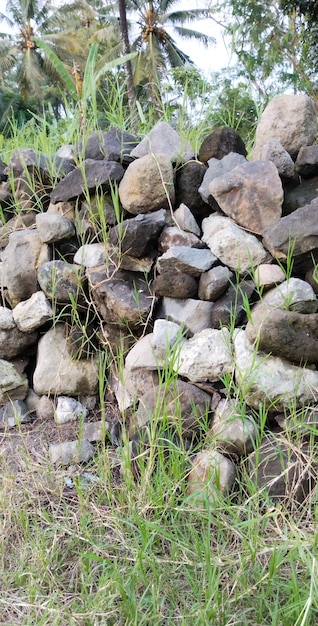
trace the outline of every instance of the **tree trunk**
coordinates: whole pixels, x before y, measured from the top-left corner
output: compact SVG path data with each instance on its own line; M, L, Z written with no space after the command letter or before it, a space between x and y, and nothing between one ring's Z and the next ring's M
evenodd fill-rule
M127 20L126 11L126 4L125 0L118 0L119 8L120 24L121 36L122 40L123 54L130 54L130 45L129 41ZM133 79L132 65L130 60L125 63L125 68L127 89L129 106L132 123L133 123L134 115L136 109L135 100L135 91Z

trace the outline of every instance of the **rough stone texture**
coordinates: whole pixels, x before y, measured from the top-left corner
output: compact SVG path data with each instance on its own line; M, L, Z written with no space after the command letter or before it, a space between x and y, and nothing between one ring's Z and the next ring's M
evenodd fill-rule
M166 155L169 160L173 162L179 162L186 161L193 157L193 149L189 141L181 140L179 135L167 122L159 121L144 138L130 153L134 157L141 158L146 155L160 153Z
M200 186L207 168L204 164L197 161L189 161L176 171L176 203L178 207L182 202L188 207L196 219L200 220L210 214L211 210L209 206L202 199L199 189Z
M222 296L227 289L231 280L233 277L233 273L226 267L221 266L217 266L202 274L201 274L199 282L198 294L200 299L210 301L215 301Z
M259 159L259 152L263 145L271 138L279 140L286 151L295 159L301 147L313 144L317 134L317 114L314 102L308 95L294 95L284 94L273 98L266 107L257 126L253 154L253 160Z
M129 133L116 128L113 128L106 132L98 131L93 132L86 140L84 145L82 140L75 146L74 151L75 156L82 156L86 159L117 161L121 163L128 163L132 161L131 152L138 144L137 139Z
M251 281L246 280L241 282L238 284L232 284L222 296L214 303L211 319L211 327L218 329L224 326L234 325L236 326L243 322L246 315L245 308L245 301L251 301L255 288L255 284Z
M173 267L171 267L155 276L152 285L153 291L156 297L169 297L183 299L196 298L198 291L198 284L197 279L190 275L179 271Z
M12 400L0 408L0 428L13 428L21 424L29 422L33 420L28 412L25 402L21 400Z
M293 177L295 172L295 165L293 160L290 155L283 147L281 143L277 139L271 138L260 148L259 159L261 161L269 161L273 162L277 169L280 176L287 178Z
M36 216L36 226L41 240L45 243L49 243L67 240L73 237L75 233L75 228L72 222L63 216L51 214L46 212L47 213L38 213Z
M25 374L19 374L13 365L13 364L5 360L0 359L0 406L15 400L24 400L28 392L28 381Z
M175 193L173 178L173 171L171 163L168 157L164 154L157 153L155 154L147 154L133 162L129 165L119 185L119 195L123 208L133 215L137 215L141 213L146 213L161 208L169 208L170 204L174 205Z
M181 344L180 349L173 365L173 369L180 375L186 378L192 382L211 381L217 381L224 375L233 373L233 354L232 356L230 333L226 327L221 330L211 329L206 329L196 334L191 338Z
M96 267L102 265L106 260L106 251L104 243L92 243L90 244L85 244L79 248L74 256L73 262L76 264L91 268L92 267Z
M68 465L76 463L86 462L94 456L95 450L92 444L86 439L69 441L57 444L51 444L49 447L49 455L50 459L53 464L59 464Z
M99 161L88 159L83 163L84 171L82 167L74 170L62 179L54 188L50 197L52 203L56 203L70 200L80 195L88 188L89 190L96 189L96 187L102 187L104 191L109 191L111 183L119 182L123 178L124 171L123 167L118 163L114 161Z
M200 238L201 232L200 228L197 222L189 208L182 202L179 207L173 212L173 217L180 229L187 232L192 233Z
M180 300L175 298L163 297L155 316L155 319L167 319L184 326L187 333L193 334L197 333L206 328L211 328L211 318L213 307L213 303L192 299Z
M93 299L103 319L109 323L126 324L130 327L136 327L145 322L150 312L154 297L150 291L146 281L136 273L122 270L108 274L105 266L97 268L88 269L88 276Z
M215 199L212 196L210 190L210 185L213 180L219 176L223 176L228 172L230 172L238 166L246 163L245 157L236 153L231 152L220 160L213 158L208 161L208 168L205 173L198 191L200 194L202 199L212 207L212 209L217 210L219 206Z
M285 280L285 275L281 267L277 265L269 264L260 264L256 269L254 275L254 279L256 287L261 288L259 287L269 288L281 283Z
M318 176L318 145L314 145L312 146L306 146L301 147L296 160L295 167L296 172L303 178L309 178L313 177Z
M208 502L212 504L216 503L220 496L228 494L232 489L236 475L234 463L215 449L206 449L196 454L193 460L193 465L189 474L188 483L187 495L191 497L191 504L193 501L202 505Z
M58 398L56 407L54 415L55 422L60 425L71 421L75 421L86 417L88 412L86 408L79 402L73 398L63 396L59 396Z
M20 331L28 333L40 327L51 319L53 319L53 310L48 300L42 291L37 291L30 298L17 304L12 313L14 321Z
M0 359L11 359L21 354L29 348L35 345L38 338L37 332L21 332L14 324L14 328L5 330L0 329Z
M12 232L9 237L9 243L5 249L4 262L4 283L8 291L8 297L12 308L21 301L28 298L39 289L37 277L37 270L40 265L50 259L50 252L48 246L42 242L37 230L25 230Z
M305 499L313 485L310 485L310 466L307 459L308 448L299 449L296 451L290 443L282 438L276 439L272 436L266 436L258 451L249 455L246 466L249 477L256 484L258 488L265 496L267 495L274 501L282 501L286 504L293 502L302 503Z
M167 359L168 355L172 355L177 348L184 340L182 333L182 328L180 325L170 321L169 320L157 319L154 324L151 342L154 352L157 358L163 360Z
M58 324L43 335L38 344L37 364L34 372L33 381L34 391L39 395L65 395L77 397L84 394L91 395L95 394L98 389L98 379L97 362L93 359L76 361L70 356L66 339L64 325Z
M277 411L283 411L291 407L298 408L307 403L318 402L318 371L294 365L279 357L256 351L254 346L249 341L245 331L237 330L234 338L235 358L235 373L236 381L240 388L248 405L258 410L260 405Z
M202 420L206 419L211 407L211 399L208 394L195 386L183 381L177 379L168 386L159 385L149 392L140 398L139 406L136 412L133 427L139 428L156 419L164 419L169 425L177 427L178 432L180 425L183 437L191 437L201 429Z
M173 246L186 246L196 248L202 248L204 245L201 240L198 236L192 233L182 230L175 226L166 226L163 230L159 238L158 242L159 246L159 250L163 253Z
M234 168L233 170L215 178L209 185L209 190L225 214L234 219L237 223L253 233L260 234L264 229L274 226L279 221L282 212L283 190L276 166L270 161L257 161L255 162L247 162Z
M235 400L223 399L218 404L214 412L213 419L213 423L209 433L213 439L214 443L226 453L234 454L240 457L252 451L256 440L257 430L254 422L245 413L245 407L240 405Z
M281 218L277 224L263 232L263 244L271 253L275 257L286 260L288 253L291 249L294 257L318 248L318 197L309 204L298 209L291 214Z
M318 176L307 180L303 179L299 185L299 179L296 185L293 185L289 188L285 186L285 193L283 207L283 216L288 215L297 209L305 206L309 204L318 197Z
M85 279L79 267L75 265L68 264L61 260L54 260L42 264L39 268L37 274L39 284L46 297L60 303L66 303L71 301L71 296L76 302L81 296L81 291L85 283Z
M173 271L182 272L191 276L198 276L202 273L210 269L217 260L210 250L206 249L201 249L191 248L187 246L172 246L161 256L157 260L156 268L159 273L164 271L168 273Z
M120 412L125 415L128 409L136 406L140 398L145 394L150 393L153 389L158 387L159 383L159 376L157 371L145 369L144 367L131 369L128 367L124 367L121 380L114 380L113 378L112 384Z
M235 129L225 126L220 126L206 137L200 147L198 156L199 160L205 163L209 161L209 159L213 158L221 160L225 156L231 152L240 154L246 157L247 153L245 145L243 141Z
M255 267L267 260L267 253L261 244L254 235L248 233L233 222L230 218L222 216L218 214L214 214L204 219L202 223L202 227L203 235L202 239L209 247L214 255L225 265L231 269L242 273L251 268L251 266Z
M134 257L139 258L145 256L150 249L153 248L154 243L159 236L165 224L166 216L166 210L161 209L146 215L140 214L133 218L125 220L118 225L112 227L109 233L109 242L110 244L119 246L120 252L122 254L128 253Z

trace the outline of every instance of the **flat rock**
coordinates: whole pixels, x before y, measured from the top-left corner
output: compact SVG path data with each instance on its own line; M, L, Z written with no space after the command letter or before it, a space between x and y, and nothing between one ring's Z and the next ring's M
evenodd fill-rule
M158 274L156 274L153 281L152 286L153 291L156 297L170 297L180 299L187 299L191 298L193 299L197 296L198 290L198 283L196 278L183 272L179 271L173 267L171 267Z
M97 362L94 357L88 360L76 360L71 357L66 338L65 328L63 324L58 324L43 335L38 344L38 350L36 366L33 377L33 387L35 392L39 395L64 395L77 397L84 394L89 395L94 395L98 390L98 371Z
M233 273L226 267L219 265L201 274L199 282L198 295L200 299L214 302L223 295L229 286L229 284L233 277Z
M180 138L179 134L167 122L159 121L136 147L132 149L130 153L132 157L140 158L152 153L158 153L165 154L171 162L179 162L186 161L193 157L194 151L190 143Z
M276 166L270 161L257 161L253 162L246 162L230 171L213 179L209 186L209 191L223 211L227 216L233 218L237 223L253 233L260 234L264 229L274 226L279 220L282 214L283 192L282 184Z
M230 333L226 327L221 330L211 329L205 329L181 344L177 359L173 365L173 369L181 376L185 377L191 382L217 381L225 375L233 372L233 358L231 344Z
M162 208L169 208L174 204L175 192L173 178L173 169L169 158L165 154L157 153L155 154L147 154L133 162L129 165L119 185L119 196L123 208L133 215L150 212Z
M86 439L81 440L67 441L57 444L50 444L49 449L49 455L50 461L54 464L59 464L67 465L89 461L95 454L94 446Z
M187 206L182 202L179 207L173 212L173 217L180 229L186 232L188 232L200 237L201 231L199 226L193 214Z
M118 183L122 178L124 174L124 169L120 164L114 161L99 161L91 159L87 159L81 168L76 168L61 180L54 188L50 197L52 203L56 203L70 200L79 196L87 190L94 190L98 187L102 187L104 191L109 191L111 183Z
M318 371L295 365L282 358L275 356L271 356L263 352L258 352L248 338L244 330L237 330L234 337L235 359L235 374L236 382L239 386L247 405L258 410L260 405L280 412L291 407L298 408L318 401Z
M203 220L202 225L203 235L202 239L208 246L214 255L225 265L231 269L242 273L267 261L267 253L262 245L254 235L248 233L233 222L230 218L222 216L218 214L213 214Z
M176 226L165 226L159 238L158 243L159 250L163 253L167 251L170 247L177 246L186 246L196 248L200 248L204 247L204 245L199 237L193 233L186 231L181 229Z
M174 271L181 272L195 277L208 270L218 261L209 249L198 249L185 246L172 246L164 254L157 259L156 267L159 273L163 271L168 272Z
M189 298L184 300L176 299L178 298L163 297L156 313L155 319L167 319L185 327L187 333L193 334L197 333L206 328L211 328L211 317L214 304L212 303Z
M219 160L212 157L208 162L208 168L205 173L200 186L198 190L201 196L201 198L215 210L219 208L218 204L211 194L210 189L210 185L215 178L222 176L236 168L238 166L246 163L246 160L244 156L233 152L231 152Z
M166 216L166 209L160 209L148 214L140 214L133 218L124 220L119 224L111 228L109 234L109 243L118 247L121 255L127 253L133 257L140 258L146 255L149 250L153 247L165 224Z
M271 253L275 257L285 260L291 249L294 257L318 248L318 198L315 198L311 203L298 209L289 215L282 217L276 225L268 229L263 232L263 244Z

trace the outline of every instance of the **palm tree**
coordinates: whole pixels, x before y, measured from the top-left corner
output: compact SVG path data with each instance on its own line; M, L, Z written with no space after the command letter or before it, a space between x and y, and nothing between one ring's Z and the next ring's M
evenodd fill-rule
M127 0L127 9L130 9L129 14L135 21L137 28L137 33L131 44L131 48L139 53L134 68L134 80L135 84L153 83L158 84L168 68L174 68L193 63L189 55L179 48L175 40L169 32L171 29L180 38L186 40L196 39L207 46L215 42L214 38L185 26L199 19L211 16L209 9L189 9L179 10L176 6L180 4L180 0Z

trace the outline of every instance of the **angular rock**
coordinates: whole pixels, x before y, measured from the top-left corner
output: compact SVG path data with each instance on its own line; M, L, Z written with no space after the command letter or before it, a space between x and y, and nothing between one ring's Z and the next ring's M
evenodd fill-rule
M263 308L265 305L269 307L275 307L283 309L296 311L302 313L313 313L317 312L318 302L312 287L305 281L298 278L291 277L276 287L267 292L263 297L260 303L256 304L253 309L253 313L259 308Z
M122 270L108 274L106 267L100 267L87 270L92 296L98 310L104 320L109 323L122 324L126 324L131 328L135 328L146 322L153 304L154 297L150 291L147 282L136 273Z
M252 267L256 267L267 260L267 253L261 244L254 235L248 233L237 225L229 218L214 214L204 219L202 223L203 236L202 239L209 247L212 252L223 264L228 266L232 270L242 273L247 271Z
M73 223L65 217L59 215L55 215L47 212L45 213L38 213L36 216L36 226L41 240L45 243L52 243L70 239L75 235L75 227Z
M179 325L168 320L156 319L154 324L151 342L156 358L167 362L167 355L171 356L184 341L182 329Z
M38 344L38 353L36 366L33 377L33 387L35 392L39 395L55 395L79 396L84 394L93 395L98 392L98 368L96 359L75 361L70 355L66 338L64 325L58 324L43 335Z
M225 126L220 126L206 137L200 147L198 157L200 161L205 163L209 161L209 159L214 158L220 160L225 156L232 152L233 153L238 153L246 157L247 153L245 145L243 141L235 129Z
M9 243L5 250L4 261L4 282L8 290L8 297L12 308L21 301L27 299L34 293L39 290L37 275L37 270L40 265L50 259L50 252L47 244L43 244L37 230L24 230L12 232L9 237Z
M165 270L155 276L152 285L153 291L156 297L169 297L183 299L195 298L197 296L198 288L198 284L197 279L190 275L170 268L171 269Z
M157 371L153 370L148 370L143 367L131 369L127 367L124 367L120 380L113 380L112 387L114 391L120 412L125 415L128 409L136 406L140 398L145 394L150 392L159 385L159 376Z
M318 248L318 197L309 204L298 209L291 214L281 218L277 224L263 232L263 244L271 253L275 257L279 259L285 260L291 249L294 257Z
M241 282L238 284L232 284L227 290L214 304L211 320L211 327L214 328L219 329L220 327L232 325L237 326L242 323L246 315L245 305L246 301L250 301L255 290L255 284L251 281L246 280Z
M40 327L48 321L53 318L53 310L49 302L42 291L37 291L30 298L21 302L13 309L12 314L15 323L19 330L28 333Z
M235 379L248 406L252 407L258 410L259 406L280 412L291 407L298 408L318 401L318 372L311 369L297 366L290 363L286 360L276 356L271 356L263 352L256 352L254 345L250 343L244 330L237 330L234 338L235 358Z
M191 335L197 333L206 328L211 328L211 319L213 307L213 303L192 299L180 300L175 298L163 297L155 316L155 319L167 319L185 327L186 332Z
M215 302L227 289L233 277L233 273L227 267L219 266L214 267L208 271L201 274L199 282L198 295L200 299Z
M39 284L46 297L60 303L66 303L71 301L71 297L77 302L82 296L82 290L84 285L85 279L79 267L60 260L54 260L42 264L39 268L37 274Z
M141 397L138 408L133 421L133 428L140 428L155 421L164 419L167 424L181 430L183 437L192 436L200 431L202 427L202 422L207 419L211 406L211 400L210 395L187 382L177 379L169 385L160 385Z
M213 421L212 426L209 433L213 438L214 443L226 453L234 454L240 457L252 451L256 439L257 431L255 424L245 413L244 407L242 407L235 400L223 399L219 403L214 412Z
M12 311L4 307L0 307L0 359L11 359L22 353L35 344L38 338L38 334L34 332L25 333L20 330L15 323Z
M283 216L288 215L297 209L305 206L309 204L318 197L318 176L308 179L302 179L301 184L293 185L289 188L285 189L285 193L283 207Z
M0 406L15 400L24 400L28 392L28 381L25 374L19 374L13 365L8 361L0 359Z
M102 187L103 191L109 191L111 183L117 183L122 179L124 172L123 167L118 163L114 161L99 161L87 159L81 168L76 168L66 176L56 185L51 193L51 203L56 203L70 200L79 196L86 190L90 191Z
M273 162L277 169L280 176L287 178L293 178L295 171L295 165L293 160L290 155L283 147L281 143L277 139L271 138L260 148L259 157L259 161L269 161Z
M190 142L181 139L178 133L166 122L159 121L136 147L131 150L131 156L141 158L148 154L159 153L166 155L171 162L180 161L178 162L186 161L193 157L194 152Z
M134 257L139 258L145 256L150 249L154 246L154 243L159 236L165 224L166 216L166 210L160 209L147 215L140 214L133 218L125 220L121 223L111 228L109 234L109 243L113 245L118 246L121 254L127 253Z
M133 162L129 165L119 185L119 195L123 208L133 215L150 212L160 208L170 208L174 203L175 194L173 178L173 171L171 163L168 157L164 154L157 153L155 154L147 154Z
M191 248L187 246L172 246L162 256L157 259L156 269L160 272L170 272L175 271L184 273L195 277L208 270L216 263L217 259L208 249L201 249Z
M221 379L224 375L233 373L233 358L231 344L230 334L227 328L223 328L222 330L206 329L196 334L191 338L181 344L178 357L173 365L173 369L181 376L185 377L192 382L202 382L206 381L213 382Z
M301 147L296 160L295 167L296 172L303 178L310 178L318 176L318 145L311 146L305 146Z
M285 275L281 267L277 265L269 264L260 264L256 269L253 277L256 287L259 288L263 287L265 289L273 287L278 284L283 282L285 279Z
M194 216L188 207L182 202L179 207L173 212L173 217L180 229L187 232L192 233L200 238L201 231Z
M201 184L199 188L199 192L203 200L211 206L214 210L218 210L219 206L215 199L212 196L210 190L210 185L213 180L219 176L223 176L227 173L230 172L238 166L246 163L245 157L236 153L231 152L220 160L213 158L209 160L208 165L209 166L204 176Z
M257 161L253 162L247 162L234 168L233 170L215 178L209 185L209 191L225 214L235 220L239 225L256 234L260 234L265 229L276 225L282 215L283 190L276 166L270 161Z
M207 503L213 504L216 503L221 495L227 495L231 490L234 484L236 475L235 468L233 462L215 449L205 449L195 455L188 479L187 495L191 497L190 503L194 502L203 505Z
M177 170L176 177L176 205L179 206L182 202L188 207L196 219L200 220L210 214L211 210L210 208L202 198L199 192L199 188L201 184L207 168L204 164L197 161L187 161L182 167Z
M73 398L64 396L58 396L57 404L54 415L55 422L60 425L66 423L77 420L82 419L86 417L88 412L86 408L79 402Z
M256 130L255 141L253 152L253 159L258 159L260 150L265 143L271 138L279 140L286 151L295 159L301 147L313 144L317 134L317 114L314 102L309 96L300 94L299 95L283 94L273 98L266 107L259 122Z
M86 439L81 439L83 440L67 441L57 444L50 444L49 449L49 453L50 461L54 464L63 464L67 465L76 463L87 462L94 456L95 450L92 444Z
M78 249L75 255L73 260L74 264L82 265L82 266L87 268L96 267L102 265L106 260L106 249L104 243L93 243L89 244L85 244Z
M192 233L182 230L175 226L166 226L163 230L159 238L159 250L163 253L173 246L186 246L196 248L202 248L204 245L198 236Z
M129 133L118 128L113 128L106 132L98 131L93 132L87 139L85 142L81 141L75 146L74 152L76 156L84 156L84 159L88 159L113 161L117 161L121 163L128 163L132 161L130 153L138 144L137 139Z
M21 424L30 422L32 418L31 418L30 414L27 409L25 402L21 400L12 400L0 408L0 428L12 428Z

